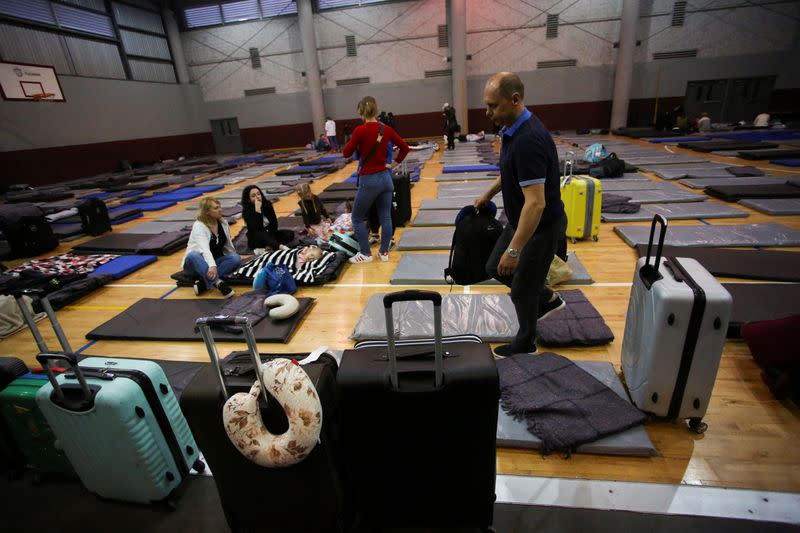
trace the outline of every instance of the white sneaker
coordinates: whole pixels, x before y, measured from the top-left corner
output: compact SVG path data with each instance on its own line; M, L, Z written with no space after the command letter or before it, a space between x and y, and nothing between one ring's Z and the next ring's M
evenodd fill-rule
M253 251L255 256L261 256L265 254L266 253L266 249L262 248L255 248Z
M368 263L373 261L373 255L367 256L359 252L357 253L357 254L349 259L349 262L355 264L364 263Z
M386 253L380 253L379 256L382 262L387 262L389 261L389 257L388 252Z

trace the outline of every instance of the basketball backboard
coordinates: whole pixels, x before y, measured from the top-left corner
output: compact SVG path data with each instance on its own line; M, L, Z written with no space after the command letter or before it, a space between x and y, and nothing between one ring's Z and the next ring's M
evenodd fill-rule
M50 66L20 63L0 62L0 92L5 100L28 101L45 100L59 102L66 102L54 68Z

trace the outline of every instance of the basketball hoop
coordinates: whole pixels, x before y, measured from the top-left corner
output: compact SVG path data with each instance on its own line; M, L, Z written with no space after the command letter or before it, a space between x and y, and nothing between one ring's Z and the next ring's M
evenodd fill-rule
M30 95L30 99L38 102L39 101L54 102L55 93L50 93L42 92L44 93L34 94Z

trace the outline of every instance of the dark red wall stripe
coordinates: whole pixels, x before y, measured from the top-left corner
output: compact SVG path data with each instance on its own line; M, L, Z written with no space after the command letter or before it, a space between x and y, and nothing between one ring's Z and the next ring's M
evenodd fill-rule
M5 183L28 183L33 185L48 184L120 170L122 161L146 164L170 158L207 154L214 152L213 142L211 132L185 135L139 139L6 152L0 152L0 178Z

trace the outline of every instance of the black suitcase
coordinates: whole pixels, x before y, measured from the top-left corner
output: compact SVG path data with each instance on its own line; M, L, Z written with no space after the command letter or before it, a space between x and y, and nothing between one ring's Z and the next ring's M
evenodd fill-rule
M487 529L491 526L495 496L496 432L500 391L498 374L491 349L478 338L443 343L441 336L441 295L435 292L410 290L384 296L388 342L373 341L344 352L337 379L342 401L343 425L343 444L359 527L478 527ZM393 342L392 303L413 300L433 301L436 339L432 341Z
M317 361L302 366L316 387L323 407L323 424L320 441L304 460L291 466L280 468L266 468L251 462L239 452L229 439L223 425L222 408L226 399L223 395L249 391L256 378L254 368L257 346L250 327L244 318L215 317L197 320L212 362L199 371L181 395L180 405L214 478L227 521L233 532L332 532L345 530L344 491L341 479L340 418L336 380L337 362L331 355L323 353ZM211 325L243 325L249 351L233 353L220 364L210 329ZM269 404L261 406L262 417L267 428L274 433L282 433L288 428L287 419L279 404L271 398ZM302 359L309 354L260 354L261 361L279 357Z
M0 206L0 230L5 236L11 250L10 258L18 258L31 257L58 247L59 242L54 235L52 229L43 212L37 205L28 204L4 205Z
M77 206L83 230L87 234L93 236L97 236L112 230L107 207L104 201L97 198L91 198L78 203Z
M407 172L397 175L393 175L393 187L394 185L392 212L394 227L403 226L411 219L411 185L410 176Z

